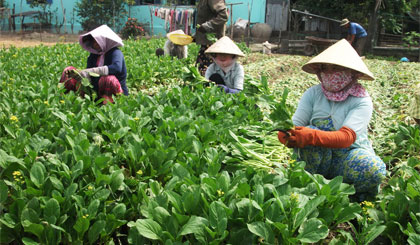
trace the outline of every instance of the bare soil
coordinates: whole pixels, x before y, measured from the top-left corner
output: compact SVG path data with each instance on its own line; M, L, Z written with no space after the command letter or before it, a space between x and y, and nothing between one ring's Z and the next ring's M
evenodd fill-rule
M0 32L0 48L8 48L12 46L20 48L21 47L32 47L36 46L41 45L51 46L57 43L73 43L78 42L78 34L57 34L45 32L18 32L20 31L14 33L10 32Z

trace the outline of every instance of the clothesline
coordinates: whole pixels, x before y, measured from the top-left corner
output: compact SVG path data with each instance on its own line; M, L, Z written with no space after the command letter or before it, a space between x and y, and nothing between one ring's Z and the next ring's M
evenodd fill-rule
M196 24L196 14L197 10L191 6L185 6L189 8L183 9L176 9L183 6L179 5L171 8L158 6L154 6L150 8L151 14L158 18L166 20L164 26L167 31L169 26L169 33L178 29L182 29L187 34L191 34L191 30L195 28Z
M179 29L183 28L186 34L191 34L191 28L195 28L196 18L196 9L191 8L185 9L181 9L162 7L152 7L151 10L153 15L158 18L166 20L164 26L167 31L169 26L169 32Z

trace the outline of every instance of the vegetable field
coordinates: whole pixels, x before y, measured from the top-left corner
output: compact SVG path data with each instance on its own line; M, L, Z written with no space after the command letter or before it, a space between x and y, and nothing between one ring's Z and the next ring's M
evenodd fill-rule
M420 82L420 65L416 63L402 63L377 57L366 57L365 62L378 79L374 81L361 81L373 98L375 111L370 127L370 136L377 154L386 162L388 174L376 199L359 203L351 201L355 189L338 177L331 180L304 170L305 163L296 161L292 151L279 143L274 128L290 126L290 118L303 92L318 81L316 77L303 72L300 68L310 58L291 55L266 55L251 53L241 44L247 56L241 59L246 74L245 91L235 95L223 93L215 86L205 87L193 64L199 48L189 44L189 58L181 60L155 56L155 48L164 46L164 39L139 40L128 40L122 49L126 60L128 73L127 84L132 95L118 97L115 104L101 106L91 97L82 98L73 93L65 94L63 86L58 84L63 69L70 65L84 69L88 53L77 44L0 49L0 244L300 244L305 243L328 244L420 244L420 130L406 113L414 85Z

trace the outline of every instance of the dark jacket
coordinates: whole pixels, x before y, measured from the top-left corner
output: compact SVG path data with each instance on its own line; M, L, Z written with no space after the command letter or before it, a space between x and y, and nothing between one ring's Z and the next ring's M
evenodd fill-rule
M202 25L205 29L207 33L215 33L216 38L219 39L225 35L226 25L228 18L225 0L200 0L197 7L197 24ZM206 37L206 33L201 32L197 31L195 36L197 44L201 45L212 44Z
M121 85L124 95L128 95L129 93L126 84L127 71L123 53L117 46L109 51L105 54L104 65L108 66L109 75L114 75L119 81ZM97 62L99 55L91 53L87 61L87 68L97 67ZM91 77L91 80L95 90L98 91L98 84L99 78Z

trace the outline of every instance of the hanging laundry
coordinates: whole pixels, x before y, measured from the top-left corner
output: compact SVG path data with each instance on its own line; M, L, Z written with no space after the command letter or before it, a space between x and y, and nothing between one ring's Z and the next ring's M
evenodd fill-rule
M196 8L177 9L176 6L174 9L165 7L156 7L151 10L151 15L164 20L164 29L166 30L173 31L179 29L184 29L186 34L191 34L191 29L195 29L196 17Z

